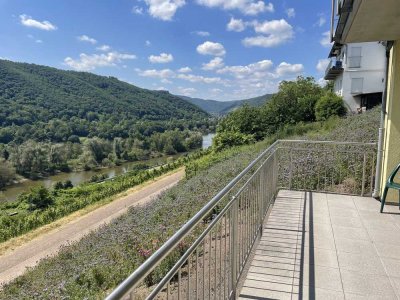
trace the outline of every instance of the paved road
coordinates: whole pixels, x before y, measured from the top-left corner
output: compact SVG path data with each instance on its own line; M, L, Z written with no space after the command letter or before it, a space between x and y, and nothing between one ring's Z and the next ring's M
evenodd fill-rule
M130 206L142 204L149 201L167 189L175 185L184 177L184 170L180 170L177 172L169 175L147 185L142 188L131 193L74 220L32 240L21 246L0 256L0 285L8 282L24 273L26 268L35 266L40 259L56 254L61 246L80 239L91 231L119 216L125 212Z

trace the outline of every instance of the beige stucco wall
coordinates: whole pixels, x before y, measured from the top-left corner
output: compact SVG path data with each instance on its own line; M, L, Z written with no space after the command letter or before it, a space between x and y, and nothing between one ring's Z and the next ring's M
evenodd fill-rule
M391 58L389 66L388 89L388 94L386 108L387 114L385 120L384 153L383 160L382 184L381 195L388 177L392 171L400 162L400 40L396 40L391 51ZM390 190L386 201L399 203L399 195L397 191ZM400 176L397 176L397 181L400 182Z

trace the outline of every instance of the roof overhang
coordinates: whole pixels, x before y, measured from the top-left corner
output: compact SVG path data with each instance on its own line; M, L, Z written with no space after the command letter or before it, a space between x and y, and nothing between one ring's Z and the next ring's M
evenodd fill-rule
M388 41L400 39L400 26L399 22L400 18L400 0L344 0L345 9L341 13L335 35L335 40L340 43L344 44L345 43L368 42L375 41Z

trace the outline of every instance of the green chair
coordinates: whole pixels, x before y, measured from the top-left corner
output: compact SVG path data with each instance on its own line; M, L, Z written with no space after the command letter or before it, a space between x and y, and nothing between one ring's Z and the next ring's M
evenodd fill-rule
M400 163L393 171L389 177L386 183L385 187L381 201L381 207L380 211L382 214L385 203L387 194L387 193L390 187L391 188L399 191L399 203L400 201L400 185L399 183L395 183L394 180L395 177L400 168ZM399 204L399 210L400 208L400 202Z

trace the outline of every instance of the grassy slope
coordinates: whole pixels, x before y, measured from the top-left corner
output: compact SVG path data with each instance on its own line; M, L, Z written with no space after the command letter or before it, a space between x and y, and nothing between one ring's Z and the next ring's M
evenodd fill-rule
M283 130L276 136L254 145L232 148L217 154L204 157L197 161L195 166L190 164L192 177L166 192L149 205L133 209L107 226L89 235L77 243L63 249L59 256L44 260L35 268L5 287L0 293L0 299L22 298L27 299L41 298L48 299L65 297L70 298L98 298L102 297L130 273L155 249L183 224L218 191L276 138L336 139L342 141L353 140L369 142L377 138L377 130L379 122L379 111L376 109L366 114L342 119L332 120L324 124L305 124L287 128Z

